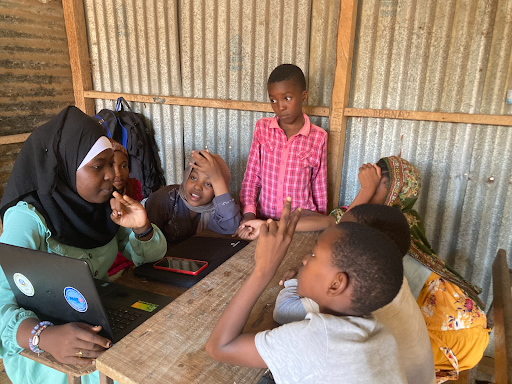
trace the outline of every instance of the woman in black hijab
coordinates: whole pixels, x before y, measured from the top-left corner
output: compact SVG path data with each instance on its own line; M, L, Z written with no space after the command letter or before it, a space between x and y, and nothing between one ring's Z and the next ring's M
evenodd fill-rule
M166 249L165 238L158 228L150 223L143 207L137 201L113 191L113 149L102 128L95 120L74 107L68 107L53 119L35 130L26 141L17 159L1 202L0 213L4 226L0 241L9 244L85 260L96 278L106 278L108 269L116 257L118 250L137 265L158 260L164 256ZM0 268L0 354L7 372L13 383L34 380L55 383L67 383L66 375L18 355L22 348L30 348L34 351L46 350L61 362L69 364L93 364L96 358L110 345L110 341L96 334L101 328L79 323L51 326L40 323L34 313L18 307L3 272ZM33 342L31 332L35 327L40 334L39 344ZM97 377L86 378L96 381Z

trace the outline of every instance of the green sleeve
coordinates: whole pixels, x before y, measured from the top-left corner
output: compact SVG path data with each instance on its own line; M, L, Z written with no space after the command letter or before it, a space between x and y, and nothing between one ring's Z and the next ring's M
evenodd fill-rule
M0 242L27 248L36 249L45 248L45 240L46 228L40 219L39 215L25 203L21 202L15 206L8 209L5 214L3 223L4 227L4 231L0 237ZM6 356L17 354L22 350L17 343L16 335L19 324L26 318L38 318L33 312L19 308L17 303L2 269L0 267L0 357L4 359Z
M167 243L163 234L155 224L152 224L154 230L153 233L153 237L147 241L141 241L136 238L134 232L129 228L125 228L121 227L117 234L118 238L118 249L125 257L131 260L138 266L145 263L157 261L164 257L167 250Z

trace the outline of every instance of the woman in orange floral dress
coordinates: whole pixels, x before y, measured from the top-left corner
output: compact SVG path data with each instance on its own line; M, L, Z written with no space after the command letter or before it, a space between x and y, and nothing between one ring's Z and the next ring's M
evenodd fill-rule
M484 311L484 306L478 295L482 290L467 281L451 267L438 257L426 238L423 220L413 208L419 194L421 182L418 170L406 160L395 156L382 158L376 165L366 164L361 167L359 177L362 187L360 192L350 207L365 203L380 203L400 209L407 219L411 230L411 247L409 251L410 258L404 258L404 272L413 286L412 277L406 275L410 265L418 272L415 276L423 275L426 280L418 290L417 302L420 307L429 332L435 362L437 382L441 383L447 380L456 380L460 371L474 367L481 359L489 340L489 332ZM349 207L335 208L331 214L338 221Z

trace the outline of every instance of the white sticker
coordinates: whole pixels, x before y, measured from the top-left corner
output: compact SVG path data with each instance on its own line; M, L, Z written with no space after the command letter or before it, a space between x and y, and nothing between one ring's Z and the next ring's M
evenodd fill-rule
M64 296L69 305L74 309L79 312L86 312L88 308L87 302L85 298L78 290L73 287L66 287L64 290Z
M34 291L33 285L31 283L23 274L19 273L16 273L13 275L13 279L16 285L20 291L24 294L29 297L33 296L35 292Z

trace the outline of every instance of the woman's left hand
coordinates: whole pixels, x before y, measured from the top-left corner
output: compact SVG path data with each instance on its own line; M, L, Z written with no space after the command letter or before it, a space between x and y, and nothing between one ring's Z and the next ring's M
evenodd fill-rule
M144 207L137 201L126 195L122 196L117 192L113 192L113 197L110 201L110 203L112 210L111 218L114 223L127 228L139 228L148 227L150 224Z

